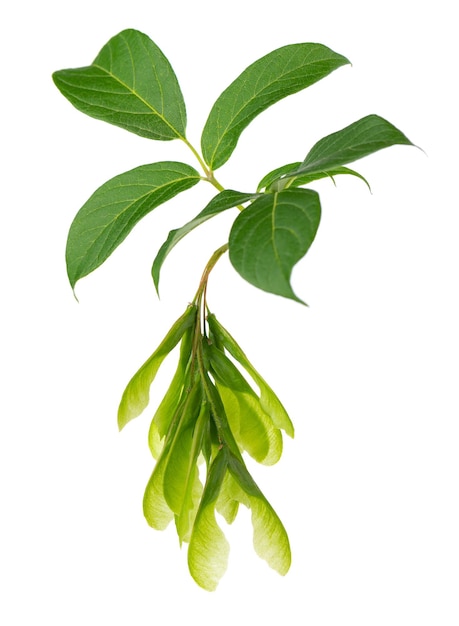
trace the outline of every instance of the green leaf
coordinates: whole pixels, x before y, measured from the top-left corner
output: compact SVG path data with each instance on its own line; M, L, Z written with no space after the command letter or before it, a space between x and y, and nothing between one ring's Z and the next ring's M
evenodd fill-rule
M258 190L265 189L269 191L281 191L282 189L302 186L323 178L330 178L334 181L334 176L339 175L351 175L363 180L371 192L370 184L363 176L354 170L346 167L339 167L329 170L312 174L304 174L296 175L291 173L296 172L301 165L300 161L295 163L288 164L269 172L260 182L258 186Z
M195 322L197 311L196 305L189 305L184 313L173 325L161 343L151 356L141 367L132 378L128 384L123 394L118 411L118 423L120 430L131 420L138 416L145 409L149 402L149 391L152 383L162 362L178 343L188 328L190 328Z
M87 275L101 265L123 241L138 222L156 207L198 183L200 179L198 172L190 166L182 163L165 161L139 167L114 177L97 189L76 215L69 231L66 254L68 276L73 289L78 280Z
M271 171L262 178L257 187L257 191L260 192L264 189L269 190L270 186L276 181L280 179L284 174L288 174L297 170L300 166L302 162L293 162L295 163L290 163L277 168Z
M230 190L224 190L215 196L206 206L203 210L190 221L180 228L170 231L167 239L161 247L157 254L152 267L152 275L157 292L159 292L159 286L160 272L165 259L179 241L195 228L217 214L253 199L257 194L251 194Z
M404 145L414 145L407 137L393 125L384 119L376 115L369 115L338 131L319 140L312 148L299 168L291 175L322 173L355 161L377 151L397 144Z
M188 564L190 572L197 584L209 591L215 590L220 579L226 571L229 551L229 545L215 518L215 510L216 504L227 468L226 454L222 451L214 459L209 471L202 498L192 531L188 552Z
M262 408L271 418L275 426L284 430L289 436L294 437L294 427L284 407L277 396L272 389L251 363L236 341L232 336L220 323L217 319L214 314L209 314L207 319L212 335L215 336L224 347L244 368L252 378L259 388L260 392L260 400Z
M319 196L315 191L306 189L288 189L278 193L266 194L256 200L237 217L232 227L229 239L229 258L234 267L245 280L262 290L302 302L294 293L290 284L291 273L294 266L306 253L314 240L319 224L321 211Z
M291 563L291 551L288 536L282 523L272 507L266 499L247 470L244 464L238 459L230 455L228 462L228 468L232 476L245 493L248 501L241 502L250 508L252 513L253 537L255 552L281 575L285 575L289 570Z
M103 48L90 66L76 69L67 69L58 71L53 74L53 80L60 91L77 109L90 116L113 124L143 137L159 140L170 140L185 137L186 121L186 112L183 97L175 74L168 60L157 46L144 33L128 28L111 39Z
M209 350L210 360L218 391L222 400L231 430L239 446L246 451L258 462L268 465L274 464L279 460L282 453L282 436L280 430L274 426L270 417L265 412L258 397L236 367L221 351L211 346Z
M297 176L289 177L288 175L272 185L272 190L277 191L276 186L279 185L279 190L281 190L285 187L291 188L306 185L316 180L330 177L335 184L334 177L338 175L350 175L358 178L364 182L371 192L371 188L366 178L354 170L343 166L341 167L337 167L326 171L309 174L304 174Z
M323 78L339 67L349 63L347 59L318 43L299 43L285 46L274 51L256 61L242 72L236 80L219 96L210 113L204 128L201 141L202 151L205 160L211 169L216 170L228 160L232 153L242 132L255 117L274 103L309 86Z

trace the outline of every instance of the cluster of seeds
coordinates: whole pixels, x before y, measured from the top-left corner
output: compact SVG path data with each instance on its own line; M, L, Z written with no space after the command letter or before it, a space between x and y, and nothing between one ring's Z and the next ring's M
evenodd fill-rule
M287 534L279 518L250 475L243 458L245 451L258 462L268 465L277 462L282 452L282 430L293 437L293 426L282 404L269 386L251 364L237 343L212 313L202 318L202 290L198 298L174 324L157 349L130 381L123 395L119 410L119 427L141 413L148 404L150 386L163 360L180 343L178 364L170 385L155 413L149 430L149 444L156 463L144 495L144 513L149 525L161 531L174 519L180 543L189 543L188 562L191 575L205 589L214 590L226 569L229 547L215 516L216 511L230 524L234 521L241 503L251 510L256 553L281 574L288 572L291 556ZM236 364L244 369L259 389L257 394Z

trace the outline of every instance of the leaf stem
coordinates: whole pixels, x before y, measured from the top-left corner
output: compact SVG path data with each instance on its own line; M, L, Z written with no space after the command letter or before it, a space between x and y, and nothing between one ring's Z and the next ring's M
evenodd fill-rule
M219 182L215 177L211 169L208 168L204 160L201 156L197 149L190 143L186 137L180 137L191 151L194 155L198 161L206 177L202 180L205 180L211 184L220 191L223 191L225 188Z
M194 147L188 140L186 137L180 137L187 146L192 152L196 158L199 162L205 174L207 179L211 174L210 170L207 167L203 159L199 153Z

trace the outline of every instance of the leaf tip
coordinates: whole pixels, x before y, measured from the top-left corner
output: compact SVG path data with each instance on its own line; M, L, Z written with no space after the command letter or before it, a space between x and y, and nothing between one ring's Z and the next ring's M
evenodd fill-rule
M74 298L79 305L79 300L76 294L75 290L75 286L73 284L72 289L72 291Z
M153 278L155 289L158 299L160 299L159 286L159 276L157 280L153 277Z
M427 157L429 156L425 150L420 146L411 142L411 145L416 148L418 149Z
M70 286L72 290L73 294L78 302L78 298L76 297L75 288L78 281L81 277L77 272L74 267L73 268L69 256L68 249L66 252L66 263L67 275Z
M161 265L159 262L159 267L157 261L158 257L156 257L153 264L151 271L151 274L158 299L160 299L159 285L160 277L160 269Z
M155 288L158 298L160 298L159 289L160 273L164 257L162 254L163 250L166 246L167 241L161 248L158 252L153 262L151 270L151 274Z
M76 294L76 285L80 277L76 275L75 274L72 270L70 266L68 258L67 259L66 265L67 267L67 275L70 286L72 290L73 295L76 301L79 302L78 298Z
M290 299L304 306L309 308L309 305L295 294L292 289L291 295L287 296Z

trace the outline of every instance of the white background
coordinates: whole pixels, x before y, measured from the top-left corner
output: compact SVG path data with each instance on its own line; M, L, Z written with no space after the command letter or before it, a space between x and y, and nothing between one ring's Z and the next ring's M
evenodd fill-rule
M1 332L2 388L1 446L0 623L11 626L199 624L287 624L317 626L455 626L459 625L458 392L458 245L456 33L451 2L321 2L156 2L152 1L60 3L47 0L2 9L2 107ZM140 164L169 159L194 162L183 145L149 141L80 114L61 96L51 81L52 70L89 64L109 38L128 26L144 31L163 49L176 71L187 103L189 140L196 144L214 98L250 63L278 46L301 41L318 41L349 57L353 64L265 112L244 132L231 161L217 173L224 186L250 192L266 171L290 160L301 160L316 140L372 112L387 118L425 151L403 146L382 151L355 165L372 183L372 196L358 179L317 182L323 205L323 220L314 247L294 270L293 287L309 308L260 292L242 281L224 258L211 276L209 304L281 396L296 426L296 439L286 441L283 458L277 466L252 470L289 531L293 553L292 571L282 579L252 552L249 516L244 513L227 532L232 548L228 572L213 595L199 589L190 577L172 527L160 534L144 523L140 500L153 465L146 442L150 411L118 434L116 409L124 385L191 299L207 257L225 240L234 211L219 217L184 240L165 263L159 302L149 277L152 259L168 232L196 214L214 193L204 183L152 212L103 266L77 286L78 305L67 283L64 260L66 233L75 213L102 182ZM168 374L166 367L152 395L158 402Z

